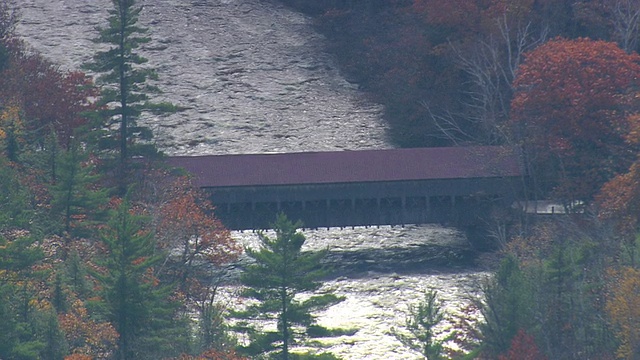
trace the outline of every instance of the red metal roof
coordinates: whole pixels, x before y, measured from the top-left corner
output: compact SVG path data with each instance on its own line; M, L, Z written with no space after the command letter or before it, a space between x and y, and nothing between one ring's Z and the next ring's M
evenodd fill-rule
M507 148L487 146L483 147L452 147L318 152L265 154L192 156L170 157L169 164L184 168L193 174L197 185L201 187L211 187L312 184L420 180L501 177L509 177L522 175L519 158L513 150Z

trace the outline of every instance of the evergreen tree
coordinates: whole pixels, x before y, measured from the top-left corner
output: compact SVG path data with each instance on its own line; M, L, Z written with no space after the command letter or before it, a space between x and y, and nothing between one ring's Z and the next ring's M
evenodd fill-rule
M7 159L11 162L18 162L21 154L21 143L23 139L24 128L21 116L21 109L17 106L12 104L10 105L4 106L0 102L0 137L2 149Z
M98 142L102 149L118 152L117 174L119 183L119 192L122 196L126 191L126 183L130 156L151 155L158 153L155 147L149 142L152 138L152 132L148 127L140 126L137 121L142 112L164 113L177 110L175 106L167 103L149 103L149 94L158 93L160 89L147 83L147 81L157 79L157 73L152 69L144 67L147 60L136 52L140 45L149 42L150 38L145 35L148 29L137 26L138 19L143 7L136 5L136 0L112 0L114 8L109 11L109 27L99 28L100 34L94 41L98 43L110 45L109 50L96 52L91 63L83 65L86 69L100 74L96 82L102 86L98 119L107 122L102 124Z
M124 201L112 215L107 227L102 231L101 238L108 252L101 264L104 268L104 272L93 272L102 287L102 299L107 318L111 321L119 334L116 358L121 360L130 359L155 359L178 354L185 351L186 324L183 320L174 318L178 306L171 299L171 287L160 283L152 270L164 256L156 251L152 234L145 229L146 221L142 216L131 214L127 201Z
M406 346L423 354L427 359L434 360L444 359L443 353L444 349L443 344L455 338L455 332L445 338L439 340L435 338L435 327L439 325L444 319L444 314L442 310L442 304L437 295L437 291L430 289L424 293L424 299L415 306L409 306L409 315L406 321L406 327L411 335L407 335L394 331L396 338Z
M99 176L94 173L94 168L87 160L88 156L79 147L75 140L67 150L62 152L58 161L56 181L51 187L51 192L53 196L52 205L52 213L61 220L65 232L74 235L84 235L82 230L86 230L87 226L92 224L92 220L97 220L101 214L100 207L107 203L107 194L105 189L101 189L96 186Z
M0 156L0 230L13 227L24 228L28 228L33 218L33 212L30 206L29 200L30 196L29 191L20 184L19 177L19 172L15 165L9 162L4 158Z
M0 72L4 69L8 62L9 56L9 52L5 43L8 39L12 37L17 21L18 14L12 5L8 0L0 0Z
M34 311L36 315L34 318L32 329L38 339L40 339L44 346L40 352L38 359L49 360L63 360L68 351L68 347L58 321L57 312L52 309Z
M485 321L480 327L484 338L483 343L486 351L491 355L497 356L510 348L512 340L520 329L528 329L532 326L534 306L533 302L534 296L532 285L523 272L519 262L515 257L508 256L501 263L494 277L485 284L483 289L485 297L484 302L478 304L480 308Z
M248 326L241 330L248 332L252 340L250 345L240 349L250 355L256 355L280 349L275 358L286 360L294 358L290 353L290 346L305 333L309 336L310 330L318 331L318 327L314 323L314 317L309 313L313 310L331 305L341 300L333 294L313 296L304 301L295 300L295 296L303 292L310 292L318 289L321 285L318 280L326 274L319 263L326 251L312 253L300 251L306 239L303 234L297 231L301 223L293 223L283 214L279 214L273 226L277 237L273 240L260 231L259 236L261 248L257 250L247 248L246 253L256 262L246 268L241 278L243 284L250 288L244 293L258 301L256 305L250 306L246 311L236 314L241 317L257 319L277 320L277 331L256 331Z
M572 359L597 358L604 350L612 348L610 322L601 315L605 312L604 305L604 284L603 254L590 239L572 239L555 244L550 255L543 261L542 276L543 287L535 297L541 313L536 316L540 321L540 331L536 333L531 329L531 333L545 344L549 357L555 359Z
M42 250L33 244L39 239L26 233L23 235L19 235L8 238L0 234L0 318L4 319L0 323L0 359L36 359L47 358L46 350L58 347L51 342L52 338L42 337L43 333L39 331L38 317L42 315L42 311L32 305L33 295L29 290L33 274L30 267L43 258Z
M79 298L84 299L90 294L90 285L86 277L88 273L87 269L80 256L77 250L74 249L69 255L68 259L65 261L64 266L63 277L65 281L71 289Z

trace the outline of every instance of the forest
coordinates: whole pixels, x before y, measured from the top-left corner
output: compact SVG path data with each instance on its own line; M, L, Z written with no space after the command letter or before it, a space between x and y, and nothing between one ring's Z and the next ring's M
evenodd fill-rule
M522 200L553 200L565 206L566 214L541 221L518 214L496 214L494 275L482 285L483 298L472 305L484 318L479 324L466 323L446 340L433 337L433 329L442 319L436 292L427 293L407 324L411 338L402 339L430 359L640 359L640 160L640 0L347 0L280 0L311 17L347 78L384 107L391 138L398 147L501 145L519 148L527 175L522 182ZM312 359L335 359L331 354L298 353L289 350L298 340L340 333L315 325L311 311L342 300L330 294L298 302L296 294L316 288L325 271L319 263L323 253L302 253L303 236L296 223L274 213L275 238L260 234L262 248L245 252L255 261L241 278L255 304L242 311L228 311L217 302L217 269L236 260L244 250L215 216L215 207L182 171L163 164L163 155L154 145L152 131L137 121L142 113L165 114L181 110L173 104L153 102L155 72L137 50L154 35L136 23L143 8L134 0L115 0L96 41L103 46L81 70L65 72L30 48L13 33L20 16L9 0L0 0L0 315L0 359ZM253 328L256 319L271 319L279 324L273 332ZM250 342L240 343L234 335L242 333ZM500 227L506 216L510 227Z

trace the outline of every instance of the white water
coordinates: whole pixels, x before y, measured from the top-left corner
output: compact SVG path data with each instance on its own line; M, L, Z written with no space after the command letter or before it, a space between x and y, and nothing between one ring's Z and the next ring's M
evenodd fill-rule
M146 118L145 122L155 130L159 146L170 154L210 154L309 151L391 147L385 139L380 106L369 101L342 77L332 58L324 52L324 39L311 28L309 19L270 0L145 0L141 22L148 27L153 41L144 48L144 54L158 70L160 77L159 85L165 92L157 100L168 100L187 109L165 118ZM486 274L475 269L419 268L409 272L396 272L393 263L384 260L403 248L403 262L425 262L419 253L412 258L413 250L425 245L467 246L465 239L453 230L434 226L402 228L365 228L306 231L309 248L329 246L333 257L355 250L360 258L374 251L378 256L356 259L363 271L355 276L352 272L325 283L324 288L346 297L345 301L318 315L321 325L360 329L354 335L325 340L326 350L347 359L421 359L420 355L403 347L390 333L391 327L402 327L408 305L419 301L421 292L430 287L437 289L449 313L455 313L466 303L465 296L474 290L473 283ZM65 69L77 69L82 62L88 61L98 47L89 40L97 36L94 27L105 23L110 0L16 0L23 17L17 31L31 46ZM249 243L256 240L251 233L235 233L238 240Z
M256 0L232 1L208 0L145 0L140 22L149 28L152 41L144 46L143 53L160 75L160 87L165 93L158 99L172 102L187 109L169 117L147 119L147 124L155 130L158 143L168 154L206 154L279 152L373 148L390 147L385 141L384 128L380 119L381 107L366 100L356 87L342 78L332 58L323 52L324 39L312 30L306 17L286 9L272 1ZM77 69L99 47L90 40L98 35L94 29L105 21L110 0L91 1L73 0L18 0L23 17L18 31L35 48L66 69Z
M304 230L307 240L302 250L318 250L329 247L328 263L339 271L344 271L345 275L326 282L317 293L331 292L347 299L318 314L319 323L330 328L359 329L354 335L319 339L323 346L313 346L317 350L330 352L344 359L425 359L420 354L404 346L393 334L392 329L403 329L410 305L416 305L423 297L425 291L435 288L447 314L447 322L439 329L441 337L448 334L456 317L465 315L460 311L469 304L469 298L478 296L477 286L489 273L466 267L454 267L432 266L424 258L424 253L430 253L429 249L441 247L448 249L438 254L438 260L449 256L455 264L458 249L467 249L468 245L464 236L455 230L432 225L419 226L368 228L358 227L354 229ZM258 240L256 235L250 232L242 232L234 235L247 246L255 246ZM415 270L410 266L413 261L424 265ZM344 252L357 252L359 257L344 256ZM394 259L399 253L403 254L400 259ZM344 264L344 258L349 259L348 263Z

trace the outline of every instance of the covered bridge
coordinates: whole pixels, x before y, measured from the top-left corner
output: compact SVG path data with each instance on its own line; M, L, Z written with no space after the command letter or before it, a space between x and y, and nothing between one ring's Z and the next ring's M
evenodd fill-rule
M170 164L184 168L194 175L196 184L210 192L218 216L229 229L255 229L268 228L278 212L284 212L293 220L301 220L306 228L338 226L375 225L399 225L413 223L444 223L461 226L474 224L479 214L486 213L488 204L499 203L508 207L514 196L514 183L522 174L521 163L518 154L512 149L500 147L444 147L428 148L345 151L170 157Z

